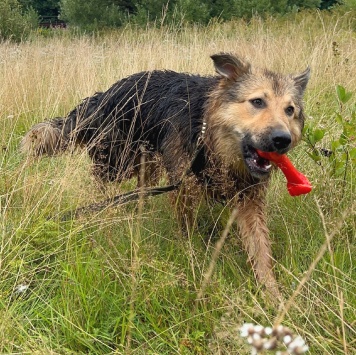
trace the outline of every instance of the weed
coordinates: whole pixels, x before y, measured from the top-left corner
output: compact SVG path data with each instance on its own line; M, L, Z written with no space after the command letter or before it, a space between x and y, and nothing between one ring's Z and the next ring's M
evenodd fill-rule
M343 182L346 183L347 174L356 162L356 105L347 108L346 105L352 97L352 92L348 92L343 86L337 85L336 90L339 109L335 112L334 117L338 125L336 131L341 133L334 137L326 148L324 144L322 148L318 146L322 141L327 131L325 128L314 127L310 124L305 127L304 132L304 139L309 148L308 154L314 162L320 164L324 161L322 157L327 157L327 170L331 177L342 177Z

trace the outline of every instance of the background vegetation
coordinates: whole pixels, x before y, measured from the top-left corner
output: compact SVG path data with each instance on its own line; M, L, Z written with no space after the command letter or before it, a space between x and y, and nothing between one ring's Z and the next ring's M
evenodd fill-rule
M208 26L188 25L138 28L132 25L100 34L74 36L72 31L55 29L31 32L28 41L17 44L7 41L0 45L0 353L63 354L247 354L251 351L239 336L238 329L245 321L268 325L280 322L306 338L311 354L354 354L356 350L356 281L355 133L356 50L355 12L322 12L309 10L278 18L253 16L248 20L236 20L224 23L212 22ZM313 74L305 100L307 123L305 141L290 154L294 164L308 176L315 187L312 194L292 199L287 193L284 179L278 172L274 177L268 199L269 223L276 262L275 271L286 301L278 311L270 306L257 286L235 230L231 232L216 263L213 275L205 289L205 274L212 262L212 256L229 214L220 207L203 206L196 213L196 225L187 236L182 235L170 209L168 195L144 202L64 221L59 217L66 211L109 197L134 187L135 180L121 185L99 186L90 175L90 163L85 153L79 150L63 156L32 161L19 153L19 141L30 126L47 118L64 115L83 98L105 89L118 79L138 71L164 68L203 74L214 74L209 55L221 51L234 52L244 56L255 64L286 73L300 72L309 64Z
M250 19L254 16L280 15L297 12L303 9L331 9L341 4L344 10L350 7L355 8L354 0L252 0L248 1L240 0L168 0L139 0L135 1L125 0L3 0L0 6L0 39L10 39L14 41L19 41L28 37L30 29L35 27L39 24L43 27L63 27L67 25L83 31L96 31L102 29L121 27L129 24L133 24L144 27L149 23L160 26L168 23L177 27L187 23L206 24L212 21L220 22L238 18Z

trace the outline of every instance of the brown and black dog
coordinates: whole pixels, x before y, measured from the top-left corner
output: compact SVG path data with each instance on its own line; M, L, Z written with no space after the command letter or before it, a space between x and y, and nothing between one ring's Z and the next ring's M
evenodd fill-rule
M192 167L193 174L179 192L179 216L188 216L194 204L193 191L214 201L224 201L239 210L237 220L242 242L257 278L273 295L278 295L278 288L272 269L271 246L266 222L265 203L266 190L273 166L269 161L259 156L257 150L285 154L299 142L304 123L302 97L309 79L309 68L297 75L281 75L265 69L255 68L245 61L231 54L223 53L211 56L218 76L202 76L170 71L154 71L137 73L118 81L105 92L99 92L85 99L64 118L57 118L35 125L22 140L22 150L37 155L59 153L73 144L85 146L93 162L94 173L103 180L118 181L137 175L140 170L140 157L144 149L151 158L147 170L155 175L155 160L157 156L172 182L177 181L190 163L196 151L203 124L207 126L203 138L203 145Z

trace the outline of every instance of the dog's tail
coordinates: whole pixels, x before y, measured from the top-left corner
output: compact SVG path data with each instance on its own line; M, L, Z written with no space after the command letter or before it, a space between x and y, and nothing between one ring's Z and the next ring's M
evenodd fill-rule
M93 96L85 98L83 101L64 117L58 117L35 125L26 133L21 142L21 151L32 156L54 155L66 150L70 147L77 145L85 145L92 141L92 135L88 134L97 128L96 118L101 117L101 111L103 96L103 92L96 92Z
M21 151L29 155L37 156L48 155L54 155L60 152L65 150L68 146L69 138L65 133L63 129L65 119L59 117L53 119L49 121L39 123L33 126L26 134L23 138L21 142Z

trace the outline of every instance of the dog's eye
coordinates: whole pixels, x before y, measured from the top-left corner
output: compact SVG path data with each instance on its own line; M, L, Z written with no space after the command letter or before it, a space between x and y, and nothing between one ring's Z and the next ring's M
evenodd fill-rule
M266 107L266 105L264 101L265 100L259 99L261 98L257 98L255 99L251 99L250 102L255 108L262 108Z
M292 116L293 115L295 110L293 106L290 106L286 108L285 111L288 116Z

